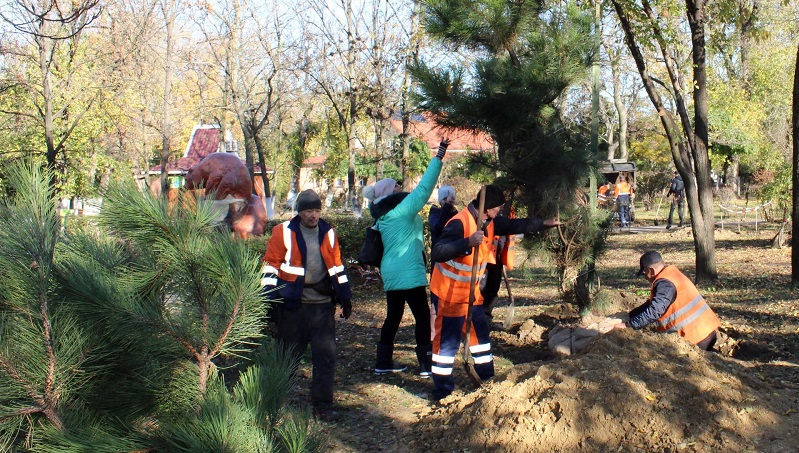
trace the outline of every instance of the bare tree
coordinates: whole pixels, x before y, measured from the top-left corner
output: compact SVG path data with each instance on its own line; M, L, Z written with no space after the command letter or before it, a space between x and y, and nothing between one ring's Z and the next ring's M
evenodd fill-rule
M89 87L76 88L75 74L87 62L81 53L83 31L99 16L102 10L99 0L45 0L31 1L15 0L6 4L0 12L0 16L22 40L12 45L4 46L4 51L28 57L38 64L37 80L29 80L23 76L16 80L3 81L4 88L10 85L20 86L29 93L33 112L23 110L5 110L7 114L35 119L43 131L46 161L54 176L53 185L59 172L59 154L65 161L67 143L74 130L102 93L99 84Z
M611 0L625 34L625 41L635 62L647 93L657 112L667 136L675 165L686 184L686 194L691 215L696 255L696 281L716 280L717 274L714 233L713 198L708 151L707 96L707 85L705 43L705 23L706 17L704 0L685 0L685 11L690 33L692 64L692 82L688 91L684 85L679 63L674 57L677 44L669 41L665 28L667 24L659 17L649 0L641 0L639 11L637 4L623 0ZM666 87L664 83L655 78L642 51L639 32L641 25L650 34L662 58L664 68L668 75L669 83L667 91L673 98L676 112L671 111L664 101L659 86ZM632 19L634 15L642 18L640 23L633 24ZM693 112L689 114L689 91L693 105Z
M279 129L279 122L275 115L282 101L282 96L287 90L285 60L294 58L286 55L298 48L285 39L284 30L288 27L286 18L279 8L279 2L273 2L266 20L261 20L263 6L244 0L229 0L206 8L206 12L214 21L204 21L206 40L218 67L223 69L224 75L219 84L224 92L224 99L230 98L229 105L239 124L244 139L246 164L254 185L254 166L256 154L260 163L266 206L269 218L273 217L270 182L266 174L266 159L262 136L267 128Z

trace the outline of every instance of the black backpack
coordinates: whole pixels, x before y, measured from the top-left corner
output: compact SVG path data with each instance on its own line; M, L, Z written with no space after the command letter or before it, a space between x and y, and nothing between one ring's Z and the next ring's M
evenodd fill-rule
M362 265L366 265L380 267L384 249L382 241L382 236L379 230L375 228L377 225L377 220L373 226L366 228L363 244L358 255L357 261Z
M680 178L675 178L675 179L672 185L672 193L679 194L681 194L684 189L684 183L682 179Z

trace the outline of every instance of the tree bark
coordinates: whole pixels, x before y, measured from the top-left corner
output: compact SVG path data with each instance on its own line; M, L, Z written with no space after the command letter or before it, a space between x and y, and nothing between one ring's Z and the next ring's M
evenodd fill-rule
M793 147L792 202L792 244L791 259L792 269L791 273L793 286L799 285L799 247L797 247L797 238L799 238L799 47L798 45L794 78L792 119Z
M698 202L696 212L702 214L698 219L691 210L696 252L696 281L708 281L718 279L715 257L715 220L713 210L714 206L708 149L708 117L705 26L705 0L686 0L686 5L692 40L694 119L694 135L693 160Z
M658 114L667 136L675 165L685 183L686 196L692 220L696 258L696 281L716 280L717 276L715 253L713 198L708 151L707 104L704 23L704 4L702 0L694 1L686 0L686 11L691 29L694 93L694 122L692 126L680 85L675 63L667 51L667 45L647 0L642 1L644 11L649 18L651 29L660 48L671 82L680 123L678 124L672 112L667 109L646 66L646 61L637 42L630 19L619 0L612 0L624 32L627 45L635 62L645 89Z
M168 180L168 166L171 144L171 85L172 63L174 17L166 1L163 6L164 17L166 24L166 51L164 61L164 81L163 104L162 140L161 161L161 194L164 200L168 200L170 187Z

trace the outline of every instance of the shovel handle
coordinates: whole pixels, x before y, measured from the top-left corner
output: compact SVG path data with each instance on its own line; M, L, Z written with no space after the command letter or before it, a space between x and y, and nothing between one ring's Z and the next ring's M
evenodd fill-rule
M511 326L513 321L515 308L515 301L512 294L507 275L504 265L502 267L502 275L508 294L510 302L506 316L503 326L503 330L508 330Z
M469 367L468 363L470 355L469 347L470 343L472 313L474 304L476 297L475 293L476 289L477 273L479 266L479 245L474 246L472 251L473 259L471 273L469 299L467 312L464 339L464 364ZM479 197L479 203L476 223L478 227L482 225L482 217L485 205L485 197L486 187L482 185Z

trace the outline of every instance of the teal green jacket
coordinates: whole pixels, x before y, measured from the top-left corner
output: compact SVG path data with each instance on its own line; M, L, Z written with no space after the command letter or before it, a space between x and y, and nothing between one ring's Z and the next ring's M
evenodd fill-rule
M423 221L418 214L430 197L435 186L442 168L442 160L433 157L417 187L411 193L397 193L386 197L370 206L370 212L377 221L384 247L384 251L380 269L385 291L404 290L428 285L427 275L424 257L424 232Z

